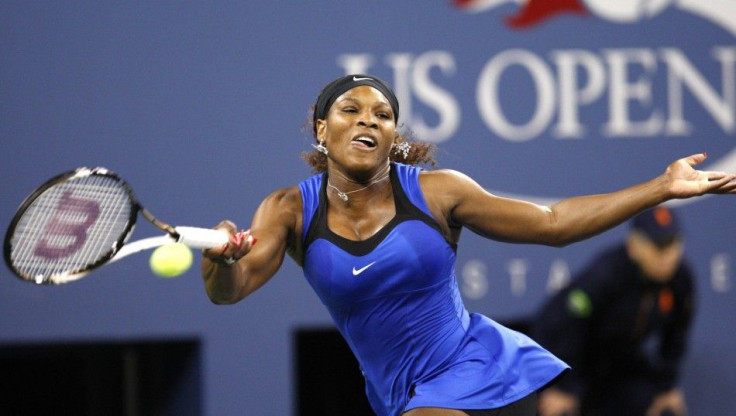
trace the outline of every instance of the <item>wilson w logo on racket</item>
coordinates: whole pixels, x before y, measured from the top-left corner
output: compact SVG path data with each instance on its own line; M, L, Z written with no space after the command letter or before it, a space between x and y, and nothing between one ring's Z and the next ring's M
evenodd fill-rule
M19 278L39 284L61 284L78 279L100 266L140 251L173 242L180 242L197 249L209 248L225 244L229 237L224 231L195 227L174 227L157 219L138 202L130 186L115 173L104 168L89 168L83 167L59 175L47 181L37 189L23 202L10 223L4 240L4 257L7 265ZM127 243L135 225L138 213L167 234Z
M71 191L64 191L51 217L42 231L42 237L35 245L33 252L37 256L49 259L57 259L69 256L81 249L87 238L87 230L99 219L100 205L94 200L77 198L73 197Z

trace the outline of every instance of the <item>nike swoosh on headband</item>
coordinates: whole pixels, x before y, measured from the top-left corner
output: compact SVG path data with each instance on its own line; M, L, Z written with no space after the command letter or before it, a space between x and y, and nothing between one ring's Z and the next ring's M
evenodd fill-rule
M364 80L372 80L372 78L366 77L359 77L353 76L353 81L356 82Z
M354 276L356 276L360 274L367 269L376 263L375 261L361 268L356 270L355 267L353 267L352 272Z

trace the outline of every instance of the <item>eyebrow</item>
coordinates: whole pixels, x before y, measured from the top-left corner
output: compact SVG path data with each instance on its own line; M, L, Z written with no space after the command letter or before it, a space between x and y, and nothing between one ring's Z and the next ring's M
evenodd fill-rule
M359 100L355 98L349 97L345 97L340 100L335 102L336 103L342 103L349 102L357 104L361 104L363 103ZM393 109L389 102L385 101L386 100L382 100L380 101L379 102L379 106L387 107L393 111Z

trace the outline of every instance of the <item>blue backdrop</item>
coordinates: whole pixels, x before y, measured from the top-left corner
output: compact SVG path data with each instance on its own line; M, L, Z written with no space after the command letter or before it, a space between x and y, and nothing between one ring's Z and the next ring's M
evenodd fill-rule
M301 129L321 85L347 72L370 72L393 83L402 103L402 122L421 138L439 144L439 166L464 171L491 191L543 202L579 194L609 191L657 176L674 159L705 150L710 155L703 168L736 171L736 3L716 0L537 1L533 0L361 1L64 2L11 0L0 3L0 139L1 222L6 225L25 196L48 177L79 166L105 166L124 176L155 215L180 225L211 226L227 217L246 228L260 200L276 188L291 186L311 173L298 154L310 149L311 137ZM206 298L196 266L180 279L157 279L149 271L145 254L111 265L80 281L57 287L40 287L15 279L7 269L0 271L0 343L199 338L203 344L203 398L206 415L289 415L293 390L291 333L296 327L331 325L329 317L290 259L270 284L235 306L214 306ZM688 235L687 254L698 274L699 308L682 380L693 415L726 414L736 390L736 305L734 301L735 201L730 196L678 203ZM553 289L583 265L598 249L621 240L625 226L563 249L510 245L482 240L467 231L460 244L457 272L469 309L503 320L529 315ZM136 237L153 235L152 227L140 223Z

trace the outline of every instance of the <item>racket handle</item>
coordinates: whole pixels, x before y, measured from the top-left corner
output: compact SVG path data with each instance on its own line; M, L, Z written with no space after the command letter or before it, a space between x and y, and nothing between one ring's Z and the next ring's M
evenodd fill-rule
M179 235L178 242L182 243L192 248L199 249L206 249L224 245L229 241L229 236L227 232L223 230L218 230L206 228L178 226L174 228Z

